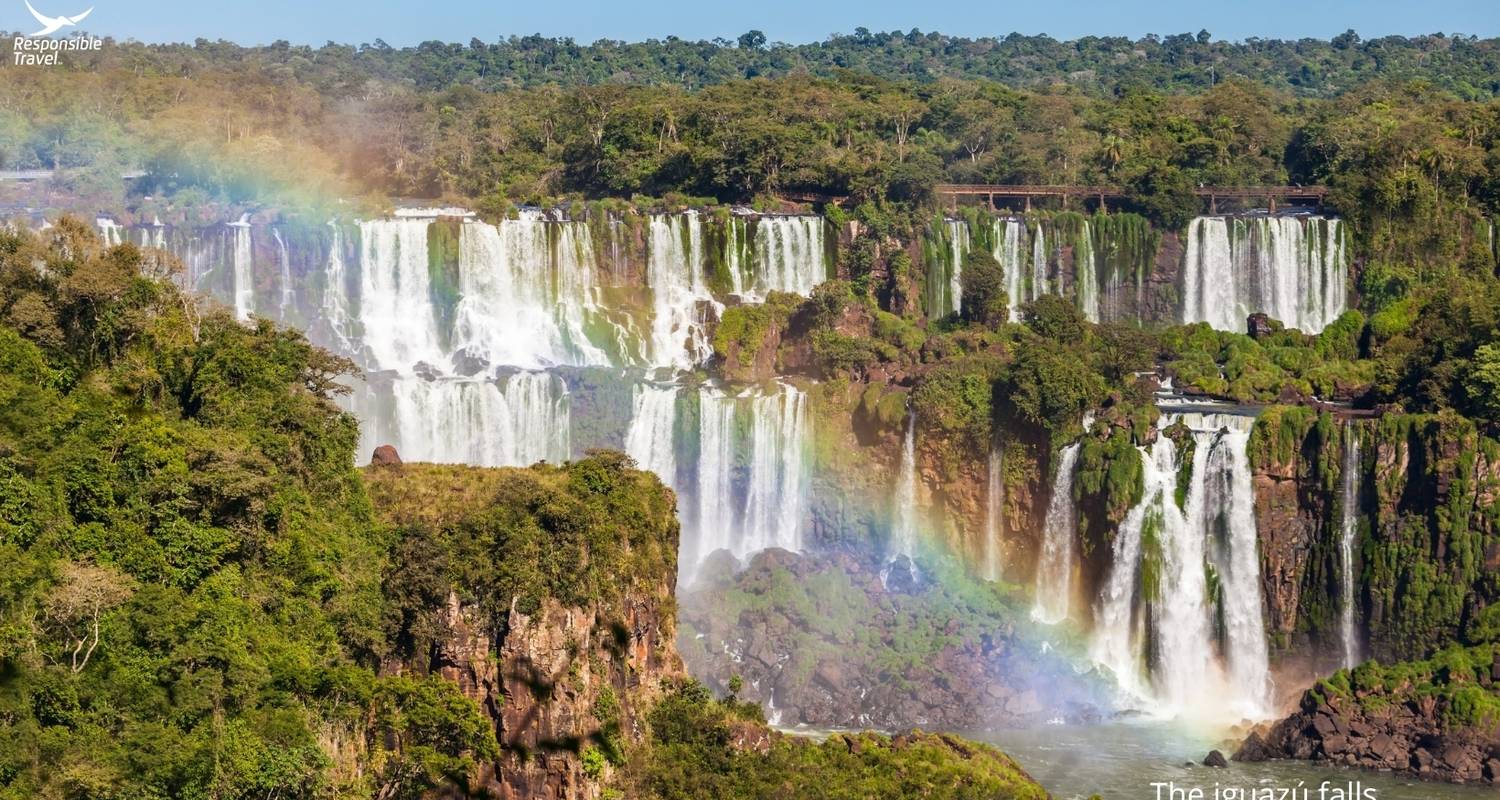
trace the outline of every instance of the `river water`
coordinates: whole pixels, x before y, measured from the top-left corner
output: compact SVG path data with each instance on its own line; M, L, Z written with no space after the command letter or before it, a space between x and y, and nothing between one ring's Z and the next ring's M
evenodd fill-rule
M1229 755L1221 734L1206 730L1188 730L1174 723L1141 720L1084 727L1059 726L968 734L971 738L992 743L1011 755L1058 800L1085 800L1095 793L1105 800L1169 800L1168 787L1153 784L1172 784L1179 790L1202 789L1201 800L1266 800L1265 789L1292 789L1295 793L1269 795L1271 800L1361 800L1360 789L1366 790L1362 800L1475 800L1500 796L1493 788L1424 782L1391 774L1284 761L1250 764L1230 763L1228 768L1216 769L1199 765L1208 751L1217 747ZM1328 792L1320 797L1320 786L1329 781ZM1360 783L1351 794L1347 787L1351 781ZM1336 786L1344 795L1333 794Z

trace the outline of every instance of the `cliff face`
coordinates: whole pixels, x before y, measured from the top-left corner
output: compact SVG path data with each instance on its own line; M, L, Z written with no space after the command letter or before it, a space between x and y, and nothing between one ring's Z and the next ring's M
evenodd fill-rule
M402 532L385 590L397 602L388 631L400 647L383 665L387 673L436 674L458 685L489 721L499 745L498 757L478 763L464 787L447 790L455 796L486 793L501 798L595 798L646 735L645 717L684 672L674 644L677 528L673 495L652 475L629 470L622 456L598 455L560 467L492 469L414 464L373 467L365 471L377 514Z
M485 631L488 614L476 605L463 603L454 591L441 614L443 633L426 664L411 665L457 683L493 722L502 753L497 761L480 766L473 784L503 798L594 798L600 795L599 775L589 776L582 755L588 747L617 762L623 755L623 748L641 743L645 716L663 694L666 685L684 674L672 642L674 635L670 586L664 583L654 592L625 594L621 618L613 619L596 607L567 606L549 599L532 615L512 607L506 613L498 641Z
M1283 654L1321 650L1338 652L1343 566L1339 546L1344 509L1344 454L1352 435L1359 439L1354 553L1355 618L1364 654L1387 662L1423 657L1453 641L1471 641L1480 613L1500 596L1487 576L1500 566L1500 463L1495 442L1479 435L1472 423L1457 416L1389 414L1377 420L1345 421L1304 408L1272 407L1261 416L1251 447L1268 626L1275 649Z
M1251 443L1252 482L1261 561L1267 632L1275 654L1327 653L1317 666L1325 671L1339 665L1339 557L1336 543L1339 509L1327 469L1340 463L1341 442L1335 422L1299 408L1273 407L1264 411Z

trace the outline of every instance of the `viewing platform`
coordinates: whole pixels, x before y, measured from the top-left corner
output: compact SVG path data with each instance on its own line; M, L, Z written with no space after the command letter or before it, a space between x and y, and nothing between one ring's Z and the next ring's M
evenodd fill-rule
M1129 193L1121 187L1090 185L954 184L938 184L933 191L939 199L946 197L951 207L956 208L960 197L985 197L991 208L995 208L995 198L1019 198L1024 200L1025 210L1030 211L1032 198L1061 198L1065 207L1071 198L1097 199L1101 210L1107 211L1107 199L1128 197ZM1275 212L1277 200L1314 200L1320 208L1329 190L1324 186L1293 186L1199 186L1192 191L1197 197L1209 199L1210 213L1217 213L1217 202L1220 198L1231 199L1264 199L1269 210Z

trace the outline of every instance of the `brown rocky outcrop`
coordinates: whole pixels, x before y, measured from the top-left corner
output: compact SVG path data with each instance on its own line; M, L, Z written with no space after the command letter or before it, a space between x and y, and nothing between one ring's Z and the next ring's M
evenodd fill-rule
M1454 727L1446 723L1447 700L1432 696L1416 697L1386 704L1369 704L1373 711L1347 697L1327 697L1315 690L1303 694L1299 710L1286 718L1253 731L1233 757L1237 761L1253 762L1274 759L1295 759L1398 772L1440 781L1495 784L1500 781L1500 736L1494 728Z
M1256 520L1261 553L1262 577L1265 595L1267 631L1285 643L1296 634L1303 584L1314 544L1322 531L1329 512L1326 496L1306 479L1310 470L1299 456L1290 463L1260 464L1252 475Z
M664 584L654 596L628 596L618 619L593 607L568 607L547 599L534 614L524 614L512 606L496 642L485 630L481 609L451 594L440 618L447 634L436 646L429 669L456 683L494 721L502 755L497 762L482 766L474 782L502 798L596 798L600 783L586 778L579 753L586 745L603 746L604 737L618 735L624 743L640 741L644 716L661 696L665 683L684 674L673 644L670 589ZM611 720L604 710L617 706L617 718Z

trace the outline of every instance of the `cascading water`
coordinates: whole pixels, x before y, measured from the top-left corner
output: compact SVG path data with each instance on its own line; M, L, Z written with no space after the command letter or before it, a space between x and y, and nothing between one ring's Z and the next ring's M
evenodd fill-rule
M916 417L914 412L909 410L902 448L901 457L893 499L892 514L893 523L889 548L889 559L892 563L899 558L905 558L914 577L916 568L914 562L918 544L917 481L915 450Z
M166 226L157 218L149 225L139 228L140 248L166 248L165 232ZM120 241L124 240L124 234L120 233ZM106 241L109 241L108 231L106 233ZM113 225L113 220L107 220Z
M330 221L331 243L323 275L324 283L321 298L321 318L313 324L327 327L330 342L339 352L350 353L354 350L352 333L350 329L350 314L344 253L343 231L338 224Z
M802 550L802 522L807 506L806 458L810 432L806 395L794 387L783 384L773 391L734 397L710 386L699 389L699 437L696 529L683 537L684 565L691 571L714 551L725 550L741 561L762 550L774 547L794 551Z
M956 313L962 311L962 284L961 279L963 264L970 247L970 237L967 223L961 220L947 220L950 242L950 265L945 308L947 312Z
M757 220L754 243L755 275L748 296L753 300L764 298L771 291L789 292L805 296L828 276L825 264L824 220L815 216L765 216Z
M1345 439L1343 464L1340 551L1341 593L1341 613L1340 624L1344 666L1349 669L1359 663L1361 650L1355 622L1355 566L1354 555L1358 537L1360 493L1361 445L1358 426L1348 422L1344 429Z
M1167 513L1181 514L1173 499L1176 475L1176 451L1174 441L1161 434L1148 451L1141 449L1143 465L1143 500L1130 510L1116 533L1112 547L1111 570L1099 597L1090 649L1091 658L1111 670L1125 694L1137 698L1150 696L1148 663L1141 644L1144 639L1145 610L1137 607L1137 599L1154 606L1160 592L1159 560L1143 566L1141 558L1143 542L1149 532L1153 547L1153 557L1158 558L1156 546Z
M650 218L647 278L653 297L653 316L651 328L651 361L653 365L689 369L707 358L712 351L706 335L706 322L703 306L712 307L717 315L718 308L703 280L704 249L701 220L696 212L689 211L677 216L656 215Z
M453 349L485 363L537 368L554 365L609 365L613 359L587 335L587 327L598 316L594 300L595 264L591 238L585 224L573 222L547 223L539 211L527 208L518 218L493 225L470 221L459 226L458 269L459 298L454 308ZM607 338L615 343L623 341L619 334Z
M1084 220L1073 251L1076 301L1080 310L1090 322L1098 323L1100 319L1100 295L1092 233L1088 221Z
M419 362L434 366L447 363L448 358L441 344L431 296L427 234L430 220L417 218L366 221L360 223L360 324L363 331L363 347L369 369L400 371L407 374Z
M279 318L285 320L289 318L289 314L295 303L295 292L292 283L292 275L288 250L280 231L273 228L272 232L277 248L279 271L280 302L278 308Z
M232 270L234 306L237 319L244 321L249 319L254 310L254 283L252 267L252 247L250 226L247 216L242 216L238 222L228 223L233 232Z
M96 217L96 226L99 230L106 246L113 246L121 244L125 241L125 230L115 220L108 217Z
M355 393L355 411L362 420L362 449L367 453L380 444L393 444L406 460L497 466L524 466L543 460L561 462L570 456L569 398L562 380L546 372L522 371L496 379L396 377L381 392L376 385Z
M998 440L991 447L988 459L984 552L984 575L988 580L999 581L1003 574L1002 553L1004 506L1004 445Z
M1071 585L1074 557L1074 542L1077 531L1077 517L1073 494L1074 475L1080 444L1075 442L1059 450L1045 521L1041 554L1038 562L1035 601L1031 614L1034 620L1047 624L1055 624L1067 618L1070 610Z
M1249 464L1245 452L1254 418L1220 414L1168 414L1161 422L1163 432L1144 457L1143 499L1125 518L1113 544L1113 566L1097 605L1091 655L1114 672L1124 691L1149 702L1150 709L1168 715L1216 710L1228 717L1262 718L1269 713L1270 682ZM1180 460L1175 439L1165 433L1180 421L1188 430L1193 446L1189 483L1183 496L1178 487Z
M1221 432L1195 431L1198 449L1207 448L1202 505L1196 509L1188 505L1208 537L1210 557L1218 578L1224 657L1227 663L1232 697L1239 698L1247 716L1265 715L1269 709L1270 688L1269 659L1262 598L1253 491L1247 449L1253 421L1238 416L1216 421L1210 414L1211 425L1223 425Z
M1305 333L1318 333L1346 309L1348 275L1340 220L1317 217L1274 216L1254 218L1199 217L1190 224L1184 257L1182 320L1187 323L1206 322L1220 330L1244 331L1248 315L1261 312Z
M625 439L625 450L641 468L654 472L669 487L676 484L676 457L674 436L677 392L676 386L660 386L641 382L633 387L632 417Z
M993 249L992 254L1001 267L1005 286L1010 317L1012 321L1018 320L1020 307L1025 301L1025 272L1021 252L1021 242L1024 235L1025 226L1022 221L1015 219L995 220L992 230Z
M748 252L746 244L746 222L742 219L733 217L727 221L725 232L725 250L724 257L725 265L731 281L730 290L732 294L745 298L749 296L755 277L749 269L753 261L753 253Z
M683 577L688 578L707 554L722 548L741 560L769 547L801 550L808 499L808 459L811 425L807 397L791 385L732 394L709 387L687 398L658 371L643 379L634 366L692 368L710 354L704 327L719 310L705 282L705 235L695 213L655 217L648 222L644 271L629 262L633 240L616 220L608 225L603 263L594 255L594 232L584 223L554 220L532 209L494 225L447 208L354 223L331 223L327 236L294 236L283 226L269 229L277 264L253 265L249 220L217 228L211 237L184 232L171 238L172 249L191 265L188 280L233 301L241 318L256 310L255 266L279 294L260 296L265 309L288 322L306 315L312 339L354 358L367 373L344 402L361 421L361 452L391 443L406 460L510 467L566 459L591 446L623 446L641 466L655 472L683 498ZM821 217L758 217L751 241L736 247L747 256L745 292L809 291L827 275ZM574 409L621 403L630 417L626 430L601 430L591 419L574 426ZM699 404L698 435L680 432L678 399ZM308 260L294 246L320 240L329 250ZM618 289L625 302L606 309L603 292ZM321 264L298 280L296 266Z
M1033 232L1033 242L1031 284L1029 299L1034 300L1047 293L1048 284L1047 277L1048 268L1047 257L1047 249L1044 230L1040 222L1035 225Z

